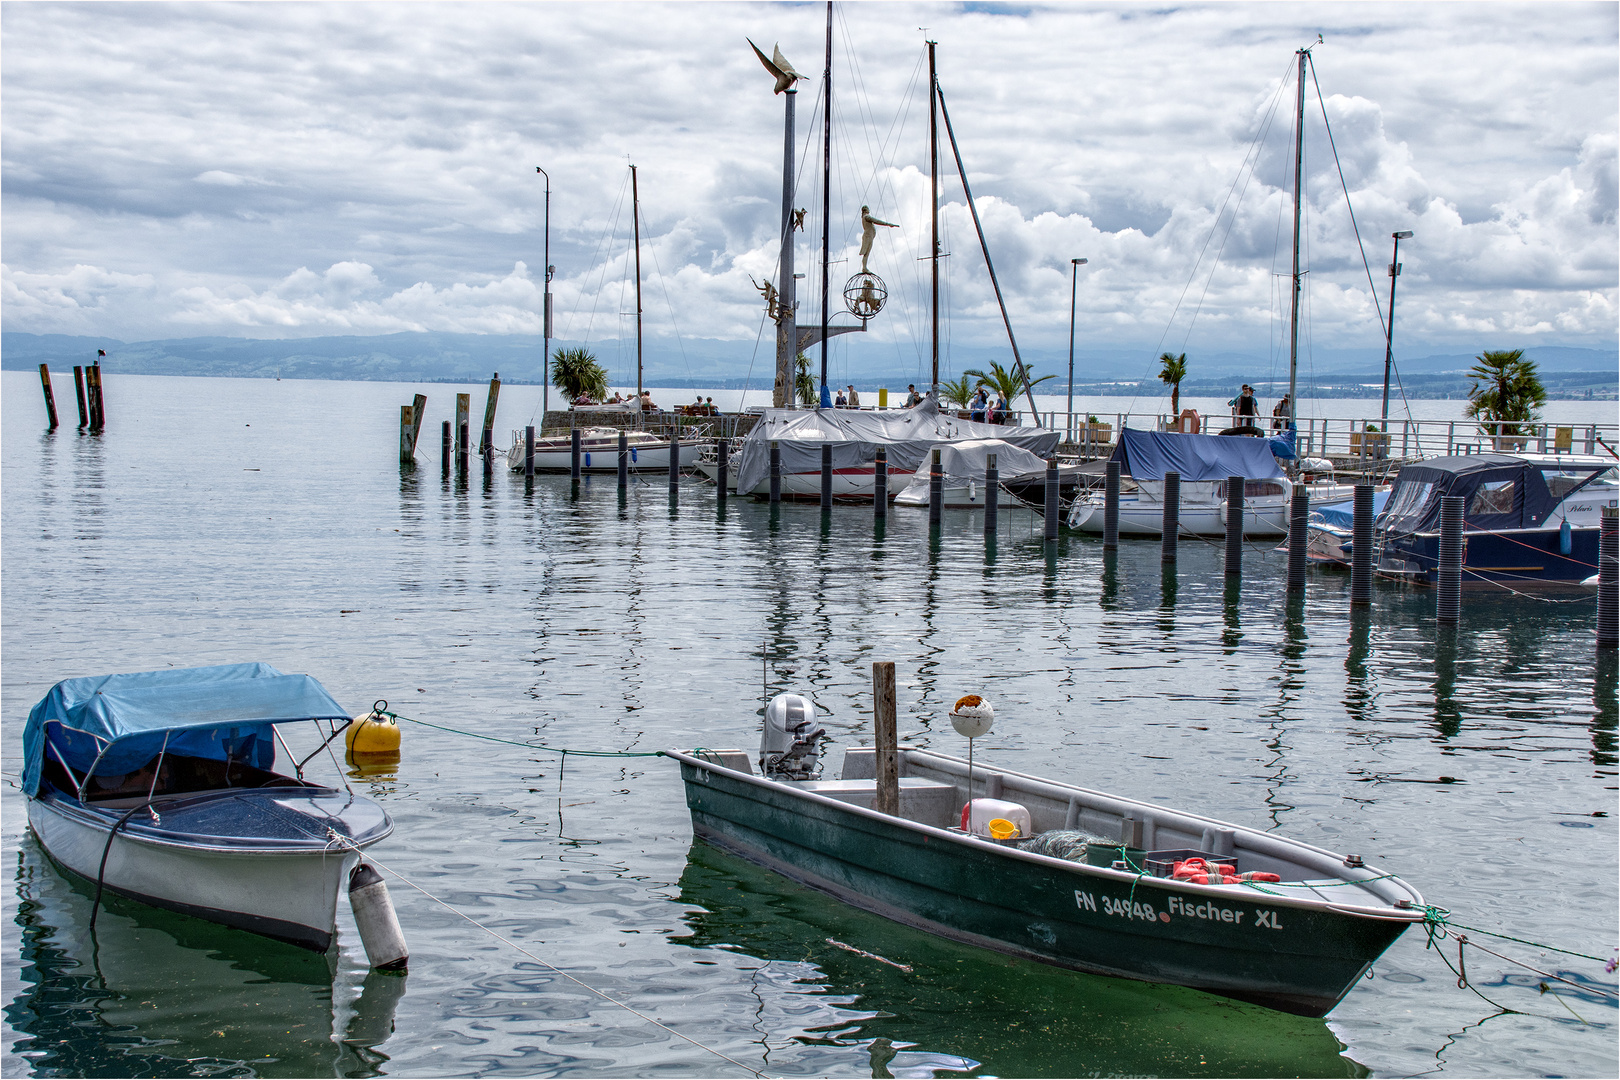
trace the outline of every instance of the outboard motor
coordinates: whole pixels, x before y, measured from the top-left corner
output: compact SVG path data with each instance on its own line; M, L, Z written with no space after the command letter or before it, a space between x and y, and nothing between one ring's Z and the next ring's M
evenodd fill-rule
M812 702L802 695L783 693L773 698L767 706L760 750L759 765L763 776L794 780L811 779L818 764L817 742L825 733L824 728L814 722L815 711Z

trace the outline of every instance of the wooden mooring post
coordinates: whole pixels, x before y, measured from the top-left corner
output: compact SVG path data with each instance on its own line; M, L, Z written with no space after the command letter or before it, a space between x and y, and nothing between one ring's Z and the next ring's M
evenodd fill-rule
M94 433L104 432L105 427L105 408L101 367L97 362L86 369L86 376L89 416L89 432Z
M1245 478L1241 476L1229 476L1227 480L1227 498L1225 544L1225 574L1229 577L1241 576L1241 569L1243 542Z
M443 476L448 478L451 469L452 451L452 426L450 420L446 420L442 422L441 443L441 471Z
M400 463L402 467L414 465L413 438L412 430L414 409L410 405L400 406Z
M899 760L897 730L897 702L894 662L874 662L872 666L874 705L874 732L876 752L876 795L873 808L879 812L895 816L899 816Z
M422 394L416 394L413 399L412 410L412 421L410 441L411 456L414 460L427 400L426 396Z
M49 429L54 431L59 425L49 371L47 363L40 363L39 368L45 402L47 409Z
M470 408L470 394L461 393L456 395L455 423L456 451L456 467L458 475L465 476L468 463Z
M486 455L493 443L493 429L499 393L501 385L498 372L494 372L490 380L482 428L479 450L481 455Z
M86 429L89 424L89 416L85 389L84 370L83 365L74 365L73 370L79 418L79 429Z
M1179 528L1179 496L1180 474L1174 471L1168 471L1164 475L1163 509L1161 523L1161 564L1175 564L1178 558Z

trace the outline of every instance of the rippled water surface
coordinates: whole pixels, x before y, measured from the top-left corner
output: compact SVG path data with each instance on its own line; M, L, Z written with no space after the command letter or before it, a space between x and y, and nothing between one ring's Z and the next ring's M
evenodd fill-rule
M457 387L430 386L422 467L402 476L395 461L398 408L418 387L108 376L108 434L43 433L37 378L7 371L3 399L4 986L6 1075L742 1075L739 1068L590 994L561 971L750 1068L776 1075L1615 1075L1615 980L1598 963L1507 941L1492 947L1579 984L1571 988L1470 949L1470 993L1412 930L1325 1021L1303 1020L1185 990L1067 973L938 940L838 904L693 841L677 770L662 758L567 758L407 724L399 767L348 781L386 806L398 828L373 854L427 892L390 882L413 953L408 978L369 975L344 904L338 947L326 958L114 899L89 934L90 890L60 873L29 835L15 777L26 710L60 677L254 659L313 674L357 713L379 697L410 718L503 739L612 751L757 745L763 685L812 695L840 750L869 737L870 662L896 661L903 732L922 745L961 749L943 714L960 693L982 692L997 703L997 726L977 754L1011 767L1173 805L1354 853L1404 877L1467 924L1608 958L1616 938L1616 667L1593 651L1594 605L1469 592L1455 638L1436 634L1432 593L1381 588L1369 613L1351 618L1345 576L1313 572L1302 608L1284 603L1281 557L1251 544L1240 589L1226 588L1217 546L1189 540L1171 578L1162 576L1157 542L1125 543L1116 561L1076 535L1045 551L1036 517L1012 511L988 550L978 515L951 512L932 541L923 515L897 510L881 531L865 510L716 503L712 489L689 480L675 505L660 474L620 497L610 476L571 490L567 478L440 480L435 436ZM530 403L509 388L499 430L523 421Z

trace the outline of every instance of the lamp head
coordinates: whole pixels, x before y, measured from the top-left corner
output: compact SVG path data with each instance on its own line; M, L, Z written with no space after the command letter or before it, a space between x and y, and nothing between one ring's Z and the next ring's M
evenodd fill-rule
M1088 263L1088 259L1084 258L1078 258L1074 259L1071 259L1071 263L1076 266L1083 265Z
M1392 234L1394 239L1410 239L1414 235L1412 231L1400 231Z

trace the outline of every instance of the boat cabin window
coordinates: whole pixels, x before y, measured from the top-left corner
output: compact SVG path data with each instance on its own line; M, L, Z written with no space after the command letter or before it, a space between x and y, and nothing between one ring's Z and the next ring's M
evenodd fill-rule
M1391 521L1402 518L1418 515L1426 504L1435 486L1433 482L1419 482L1407 480L1398 482L1386 505L1384 513L1386 518Z
M1594 470L1590 468L1567 468L1550 468L1541 470L1550 493L1554 500L1561 500L1571 491L1593 474ZM1613 482L1615 470L1611 468L1605 471L1594 483L1602 485L1605 481Z
M1510 479L1482 483L1476 490L1466 512L1468 517L1509 514L1513 511L1517 481Z

